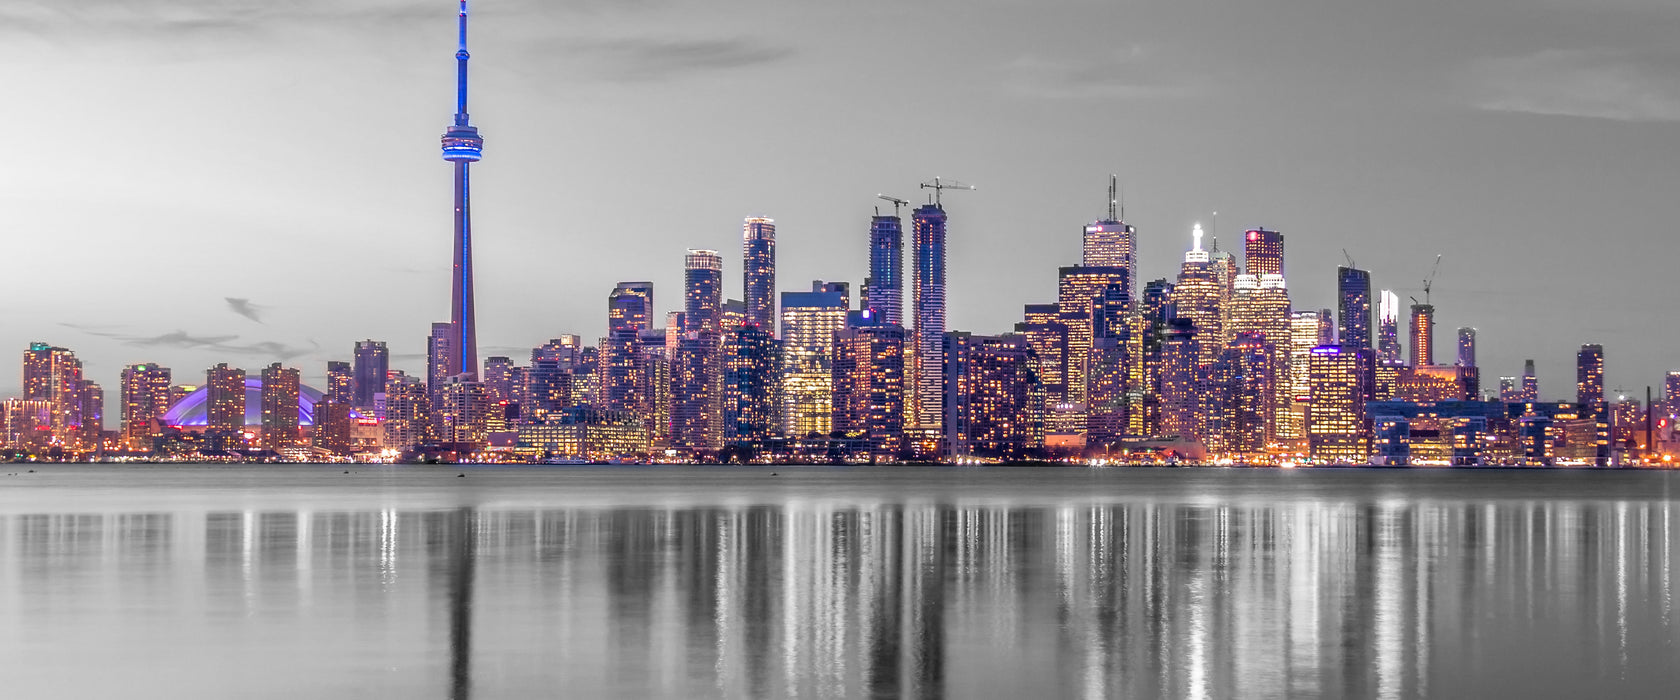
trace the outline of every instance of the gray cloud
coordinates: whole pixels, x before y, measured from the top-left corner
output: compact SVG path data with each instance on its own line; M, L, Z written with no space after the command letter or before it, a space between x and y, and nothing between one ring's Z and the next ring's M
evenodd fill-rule
M1094 56L1052 58L1039 55L1024 55L1007 64L1004 73L1004 85L1007 90L1033 99L1174 99L1196 96L1202 88L1186 77L1174 74L1145 47L1134 45L1128 48Z
M779 62L795 56L795 51L790 47L767 43L759 38L620 38L616 39L553 42L549 46L584 59L597 75L608 79L633 82L662 80L697 73L757 66Z
M262 323L261 314L266 308L262 306L251 303L249 299L225 297L224 299L231 311L245 318L258 323Z
M129 345L145 347L165 347L184 348L219 347L224 343L235 340L239 337L235 335L219 336L195 336L180 330L173 332L147 337L122 336L122 341Z
M1644 55L1617 51L1549 49L1528 55L1485 60L1475 64L1469 74L1474 107L1484 110L1604 119L1632 122L1680 122L1680 57Z
M273 358L280 360L287 360L297 357L310 354L319 350L319 344L311 341L311 347L294 346L276 341L263 341L245 345L237 345L219 344L215 346L215 350L232 354Z

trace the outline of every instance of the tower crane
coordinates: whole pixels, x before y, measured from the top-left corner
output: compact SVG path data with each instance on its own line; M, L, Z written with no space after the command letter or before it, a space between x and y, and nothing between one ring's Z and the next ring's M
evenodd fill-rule
M1433 281L1438 271L1439 265L1443 256L1438 254L1437 258L1429 276L1423 283L1423 291L1425 295L1424 304L1430 304L1430 293Z
M877 198L894 203L894 217L899 216L900 208L911 204L906 200L896 197L878 193Z
M1357 267L1354 260L1349 253L1344 247L1342 251L1346 260L1348 264L1348 268L1353 269Z
M920 187L924 189L931 189L935 190L935 204L942 208L941 196L944 189L950 189L974 191L976 187L953 180L948 180L937 176L931 180L933 181L921 183Z

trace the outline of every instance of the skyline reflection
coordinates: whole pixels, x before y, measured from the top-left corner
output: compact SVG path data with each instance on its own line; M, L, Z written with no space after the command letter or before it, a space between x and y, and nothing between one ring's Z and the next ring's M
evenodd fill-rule
M256 497L248 508L226 509L159 500L153 510L76 512L73 500L47 509L18 499L0 500L2 659L24 695L135 693L133 683L160 669L181 669L141 684L140 697L211 696L257 687L344 697L353 686L404 696L503 697L559 692L626 697L1423 697L1518 692L1547 697L1655 691L1678 681L1670 579L1672 503L1665 498L1532 498L1483 482L1431 484L1405 499L1375 486L1298 492L1154 493L1019 499L892 491L823 499L775 492L707 499L700 484L683 503L575 501L527 507L497 489L457 501L387 496L384 503L276 507Z

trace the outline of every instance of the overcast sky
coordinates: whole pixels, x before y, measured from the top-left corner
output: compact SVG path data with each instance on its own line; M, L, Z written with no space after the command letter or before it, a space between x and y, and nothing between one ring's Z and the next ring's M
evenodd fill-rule
M1680 365L1680 325L1671 320L1680 189L1680 4L1668 0L1424 0L1402 3L1224 0L1113 2L998 0L876 1L474 0L472 117L486 137L486 159L473 171L481 355L514 355L564 332L595 338L605 330L605 295L618 280L653 280L660 310L679 308L683 250L700 246L724 252L728 296L740 297L740 220L755 214L777 219L779 289L802 290L815 278L861 283L876 192L921 199L916 183L940 174L979 186L950 196L950 328L992 333L1010 330L1024 304L1055 301L1056 266L1077 263L1081 225L1103 214L1107 173L1119 172L1140 238L1143 280L1174 275L1193 224L1217 211L1220 242L1235 249L1240 229L1263 225L1287 235L1287 279L1297 309L1330 306L1343 247L1384 287L1413 296L1439 252L1437 361L1450 361L1455 327L1478 326L1485 387L1535 357L1547 398L1573 397L1574 353L1584 341L1606 345L1608 386L1640 391ZM453 113L454 2L444 0L14 0L0 7L9 141L0 173L9 269L0 285L0 350L39 340L74 349L112 396L123 364L159 361L193 384L218 360L255 369L278 359L299 366L312 383L360 337L388 340L398 367L418 371L429 323L449 318L450 167L438 155L438 138ZM16 392L16 371L0 375L0 392Z

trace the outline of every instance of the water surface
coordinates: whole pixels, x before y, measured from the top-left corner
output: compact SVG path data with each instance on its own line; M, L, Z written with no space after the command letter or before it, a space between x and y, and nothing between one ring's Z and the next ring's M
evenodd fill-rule
M1668 696L1680 681L1670 574L1675 476L1661 472L990 468L615 468L351 467L285 466L0 466L0 677L6 697L323 697L327 698L722 697L1517 697Z

